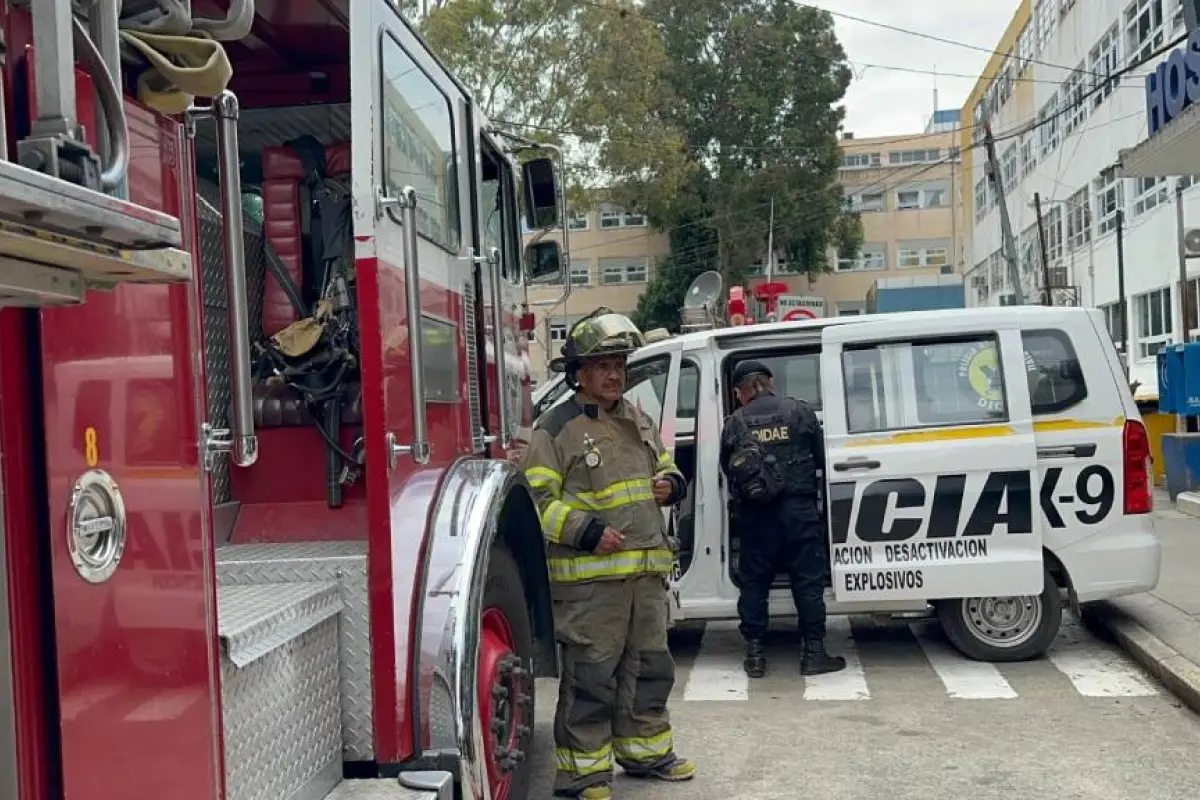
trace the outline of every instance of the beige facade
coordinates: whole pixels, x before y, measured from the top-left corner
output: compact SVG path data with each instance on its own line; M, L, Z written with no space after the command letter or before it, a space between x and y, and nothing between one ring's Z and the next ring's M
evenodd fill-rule
M528 292L529 307L537 321L535 339L529 343L532 378L539 384L545 379L548 360L558 355L568 329L576 320L601 306L623 313L632 312L659 262L670 251L667 234L651 231L644 216L602 204L593 211L573 214L569 227L569 246L571 285L569 295L564 299L566 287L563 283L532 286ZM562 241L561 231L554 231L545 237ZM526 242L533 238L526 234Z
M959 164L957 132L932 124L928 133L862 139L842 138L843 161L839 176L850 205L860 212L865 237L858 259L844 259L831 252L831 271L811 281L807 277L788 274L786 263L776 265L775 280L789 284L789 293L824 299L826 316L865 313L867 294L878 279L961 273L961 221L959 217ZM765 282L765 278L753 278L751 286Z

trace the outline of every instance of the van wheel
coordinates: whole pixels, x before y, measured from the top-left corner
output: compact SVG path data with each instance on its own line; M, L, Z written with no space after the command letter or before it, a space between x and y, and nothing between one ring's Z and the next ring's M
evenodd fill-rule
M535 690L532 663L534 647L528 609L518 564L508 548L496 543L490 555L480 622L477 675L485 760L493 800L524 800L528 797L532 771L531 755L535 707Z
M967 598L940 601L937 605L938 619L947 637L957 649L969 658L989 662L1019 662L1041 657L1051 645L1059 630L1062 616L1062 601L1058 587L1048 571L1044 571L1044 589L1038 596Z

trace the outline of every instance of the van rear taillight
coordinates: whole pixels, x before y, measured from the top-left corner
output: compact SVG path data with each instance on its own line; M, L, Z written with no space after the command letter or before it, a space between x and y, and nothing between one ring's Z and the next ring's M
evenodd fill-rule
M1150 513L1153 509L1152 458L1147 430L1141 421L1127 420L1124 425L1122 445L1124 466L1124 513L1128 515Z

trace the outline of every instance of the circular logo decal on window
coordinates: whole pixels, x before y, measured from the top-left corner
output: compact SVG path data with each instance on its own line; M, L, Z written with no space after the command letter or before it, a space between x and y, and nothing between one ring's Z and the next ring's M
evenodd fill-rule
M976 398L980 408L992 413L1004 413L1003 379L1001 366L996 346L990 342L979 342L968 347L958 361L958 376ZM1029 353L1024 352L1024 361L1027 372L1031 374L1037 371L1036 363Z

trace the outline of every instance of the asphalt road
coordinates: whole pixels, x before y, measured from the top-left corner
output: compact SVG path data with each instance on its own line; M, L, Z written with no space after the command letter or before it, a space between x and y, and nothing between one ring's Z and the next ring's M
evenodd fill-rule
M1011 665L977 664L953 652L934 624L850 619L848 629L831 630L830 650L850 656L846 672L807 680L798 674L799 658L785 633L773 643L768 677L750 683L740 672L741 648L736 632L724 623L681 638L674 648L678 676L671 707L678 751L696 761L700 773L692 782L673 785L630 780L618 775L613 786L615 797L645 800L809 799L814 800L1143 800L1200 799L1200 720L1110 644L1099 640L1066 616L1063 630L1047 659ZM533 798L550 797L553 777L552 722L557 682L548 679L539 685Z

